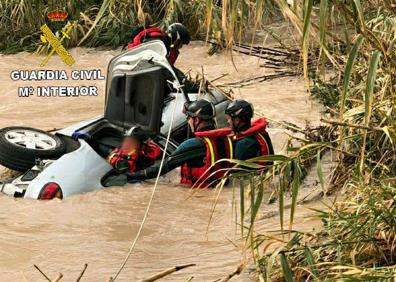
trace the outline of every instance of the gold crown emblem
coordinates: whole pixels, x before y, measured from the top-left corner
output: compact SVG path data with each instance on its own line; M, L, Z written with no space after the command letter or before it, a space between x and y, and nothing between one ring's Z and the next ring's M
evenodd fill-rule
M69 14L65 11L52 11L47 14L47 16L50 21L59 22L63 22L67 19L68 15Z

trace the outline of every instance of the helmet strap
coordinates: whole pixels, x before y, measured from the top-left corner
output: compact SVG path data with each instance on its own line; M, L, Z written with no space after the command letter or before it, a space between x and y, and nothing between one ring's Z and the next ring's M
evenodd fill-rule
M242 131L241 124L241 120L242 119L238 118L238 123L236 123L236 118L234 118L236 117L232 118L233 128L235 132L239 132Z
M232 122L233 126L233 130L236 132L241 132L246 130L250 128L251 127L251 123L250 120L246 120L242 119L239 117L231 117ZM236 122L236 118L238 118L238 122Z
M198 131L199 127L202 122L202 120L196 117L194 117L193 120L193 128L194 132ZM196 122L197 121L199 122Z
M202 131L211 130L215 128L215 124L214 122L210 123L208 120L204 120L197 117L195 117L193 123L193 128L194 132ZM198 119L198 122L195 121Z

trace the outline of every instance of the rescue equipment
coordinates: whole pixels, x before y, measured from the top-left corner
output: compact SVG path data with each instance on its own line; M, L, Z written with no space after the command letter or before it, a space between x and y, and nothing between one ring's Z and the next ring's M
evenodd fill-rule
M254 136L257 140L259 143L261 152L261 156L265 156L268 155L273 154L272 144L270 144L271 140L270 142L269 136L266 130L267 122L268 121L264 118L260 118L252 122L251 127L248 129L244 131L238 132L236 136L235 137L236 141L247 137ZM268 162L258 162L258 164L264 165L268 165L270 163Z
M227 173L227 168L229 167L229 163L225 162L216 162L222 158L229 159L233 159L233 145L231 137L227 135L231 135L231 129L223 128L224 129L219 129L201 132L194 132L195 136L203 141L206 147L206 155L203 167L190 167L186 162L181 169L181 183L193 187L200 188L215 187ZM218 142L222 140L224 143L226 154L224 157L219 156L218 149Z

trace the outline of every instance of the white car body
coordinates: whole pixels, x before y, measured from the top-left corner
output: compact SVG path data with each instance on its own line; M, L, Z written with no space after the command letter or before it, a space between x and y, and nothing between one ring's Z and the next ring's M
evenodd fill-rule
M66 154L55 160L43 160L23 175L13 180L0 185L0 191L1 191L11 196L38 199L40 192L47 183L57 183L62 189L63 198L76 194L93 191L104 188L101 183L102 177L112 169L111 165L90 146L85 140L79 139L79 148ZM163 108L162 119L163 125L161 128L161 134L166 135L170 129L171 119L176 125L185 122L185 118L181 115L175 116L174 109L181 112L186 99L178 79L172 67L168 62L166 57L167 51L163 43L159 41L152 41L125 52L113 59L109 64L106 91L106 98L110 88L109 82L115 76L121 76L134 70L142 60L149 61L166 69L172 74L174 81L172 82L173 86L178 92L169 94L169 97L175 97ZM100 117L90 120L81 122L58 131L54 134L60 136L67 136L71 137L74 132L81 130L90 125L100 122L105 117ZM208 95L202 98L214 101L222 95L218 93L215 95ZM197 94L189 94L188 97L192 100L197 99ZM222 103L221 109L225 108L226 104ZM222 124L226 121L224 117Z

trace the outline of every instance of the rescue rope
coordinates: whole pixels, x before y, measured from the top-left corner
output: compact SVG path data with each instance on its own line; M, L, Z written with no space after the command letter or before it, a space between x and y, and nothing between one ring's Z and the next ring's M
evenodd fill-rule
M150 199L146 208L145 213L141 222L139 229L131 246L126 257L125 258L121 266L115 275L114 278L110 278L110 281L112 282L116 281L117 278L124 268L132 253L140 236L148 216L149 211L151 207L161 174L165 158L168 145L170 141L171 130L173 125L175 110L176 112L177 101L179 97L182 93L180 93L180 89L179 87L176 95L176 99L174 99L174 106L172 112L171 119L168 131L166 142L164 148L164 153L161 160L160 166L155 182L154 186L151 193Z

